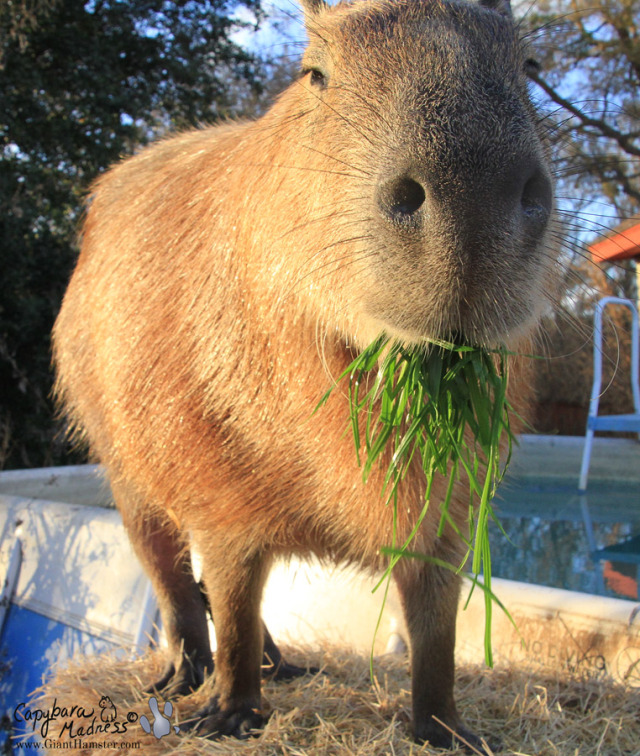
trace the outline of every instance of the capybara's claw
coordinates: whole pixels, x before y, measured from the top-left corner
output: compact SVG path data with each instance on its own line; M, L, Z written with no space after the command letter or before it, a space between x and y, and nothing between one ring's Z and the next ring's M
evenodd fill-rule
M261 711L248 704L239 704L234 706L221 708L215 698L209 705L195 714L193 718L186 722L181 724L186 729L191 729L195 734L212 739L217 739L223 737L232 737L242 740L259 735L268 717Z
M502 743L493 739L489 741L483 740L465 727L459 725L449 728L436 719L432 719L431 721L415 728L414 735L415 741L420 744L427 742L433 747L445 749L456 749L461 747L465 752L479 756L489 756L500 751ZM485 744L489 747L490 751L485 748Z
M160 678L145 689L146 694L162 693L164 698L175 698L188 695L199 688L212 668L212 664L194 663L189 660L185 659L177 667L172 661L167 664Z
M307 675L314 676L320 672L320 668L316 667L303 667L289 663L285 661L281 661L277 667L269 664L261 666L261 674L264 679L279 681L286 681Z

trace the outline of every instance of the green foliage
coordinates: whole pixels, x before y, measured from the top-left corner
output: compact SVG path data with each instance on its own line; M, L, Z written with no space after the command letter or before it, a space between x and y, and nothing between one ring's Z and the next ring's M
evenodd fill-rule
M565 188L591 200L598 194L615 207L621 219L640 211L640 101L638 97L640 86L640 6L636 0L616 0L605 3L594 3L589 0L541 0L528 9L521 26L533 42L536 57L542 65L542 73L532 75L547 99L552 137L558 146L559 172Z
M41 0L31 3L18 1L0 6L0 265L1 272L0 305L0 467L40 466L78 459L61 444L57 444L50 397L49 336L76 254L75 241L84 196L91 181L110 164L165 131L211 121L235 113L230 92L241 86L259 92L263 73L257 61L228 39L238 25L232 15L241 4L259 15L259 0L228 1L219 0Z
M614 228L621 231L636 222L640 207L640 6L637 0L617 0L595 3L590 0L538 0L534 3L520 6L522 35L532 43L532 55L541 64L541 71L532 73L532 91L539 100L553 149L557 188L558 220L550 243L565 265L565 279L558 283L558 303L543 325L544 341L540 351L551 359L536 362L534 381L539 404L533 426L542 432L584 433L592 378L592 335L594 302L607 294L633 299L638 298L636 264L629 260L597 266L585 246ZM630 353L630 331L624 316L612 311L607 315L617 327L606 334L606 362L614 366L612 382L603 399L613 412L624 413L631 400L625 364Z
M491 519L495 520L491 501L506 466L500 459L502 437L506 435L510 455L512 437L509 420L509 406L506 398L507 366L505 352L493 354L487 350L437 341L410 349L382 335L358 355L338 380L349 378L348 394L352 429L358 462L362 465L364 482L385 451L391 450L382 494L394 509L394 542L384 551L391 557L386 579L400 558L409 556L408 550L430 507L439 506L439 537L449 525L467 548L466 554L460 565L445 565L439 560L431 559L441 566L461 572L472 554L471 570L476 581L482 572L486 607L485 652L487 664L492 664L491 643L491 560L488 527ZM399 486L416 456L427 478L424 504L410 534L403 543L396 544L395 533ZM469 483L469 505L468 532L463 532L449 514L454 484L462 475ZM438 502L431 503L432 484L438 475L448 481L445 498ZM331 394L331 388L320 401L321 406ZM364 449L364 463L359 457Z

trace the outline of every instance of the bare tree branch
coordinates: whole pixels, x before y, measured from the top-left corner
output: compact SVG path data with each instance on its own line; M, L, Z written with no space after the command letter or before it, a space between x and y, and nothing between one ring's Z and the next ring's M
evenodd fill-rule
M592 128L597 130L604 136L614 140L626 153L640 158L640 147L636 147L633 143L630 135L621 132L602 119L597 119L587 115L582 111L578 107L562 96L550 85L542 78L538 72L532 71L529 75L532 80L545 91L546 94L556 103L578 118L583 126Z

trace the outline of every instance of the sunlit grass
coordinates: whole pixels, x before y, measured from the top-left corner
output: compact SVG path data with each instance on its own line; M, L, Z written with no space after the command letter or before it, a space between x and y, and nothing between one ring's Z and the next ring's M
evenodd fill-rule
M381 494L394 509L394 541L382 549L391 561L381 583L388 577L400 558L426 558L445 568L461 572L469 567L474 584L484 589L486 613L485 634L485 656L487 664L492 665L491 636L491 617L492 603L489 522L496 519L491 502L509 460L513 441L506 390L508 377L506 351L494 351L433 340L418 347L407 347L382 335L358 355L340 377L338 383L347 377L351 424L357 458L366 482L374 465L382 462L383 450L392 449ZM452 565L410 552L410 546L430 506L439 506L438 538L449 525L466 546L466 553L460 564ZM396 529L399 485L415 457L419 458L426 477L425 499L420 513L404 543L396 543ZM449 513L455 482L463 477L469 483L468 528L462 529ZM438 474L447 481L445 498L435 503L431 503L432 485ZM318 406L326 402L335 385L324 396ZM500 459L504 438L506 451L505 460Z

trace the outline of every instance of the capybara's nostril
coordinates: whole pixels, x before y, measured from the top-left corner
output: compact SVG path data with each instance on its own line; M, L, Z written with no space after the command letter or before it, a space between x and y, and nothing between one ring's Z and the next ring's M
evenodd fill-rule
M377 201L382 214L396 223L415 225L416 215L424 203L426 196L423 186L415 180L405 176L400 178L393 179L379 186Z
M525 181L522 191L521 198L521 209L524 215L525 222L534 227L544 227L546 224L552 212L553 194L551 182L547 175L541 169L536 169L534 173Z

